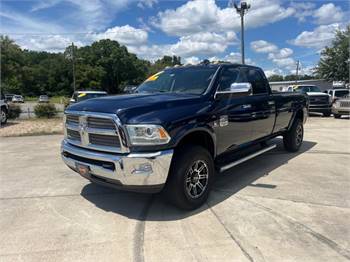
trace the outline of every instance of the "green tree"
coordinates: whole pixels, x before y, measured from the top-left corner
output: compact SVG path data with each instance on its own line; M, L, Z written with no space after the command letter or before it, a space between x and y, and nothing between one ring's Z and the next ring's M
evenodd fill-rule
M22 68L24 64L24 59L22 51L18 45L12 40L5 36L0 35L0 49L1 71L1 86L4 92L12 93L13 92L18 92L21 90L22 84L21 78L22 74Z
M349 82L349 62L350 64L349 55L350 27L349 24L344 31L337 31L335 37L330 47L323 49L321 53L321 58L316 69L318 76L325 79L329 81L344 81Z
M162 58L157 60L152 64L150 68L149 75L155 74L156 73L166 68L167 67L171 67L177 65L181 65L181 57L175 56L165 56Z
M277 81L283 81L284 79L282 75L270 75L272 76L268 77L268 80L272 82Z

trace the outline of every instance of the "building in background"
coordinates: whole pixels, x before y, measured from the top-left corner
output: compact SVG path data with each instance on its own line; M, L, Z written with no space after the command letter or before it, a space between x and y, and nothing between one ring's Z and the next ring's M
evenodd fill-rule
M327 82L326 80L320 79L313 79L311 80L299 80L296 82L295 80L291 81L287 81L269 82L269 83L273 91L279 91L277 92L286 91L288 88L288 86L297 85L313 85L317 86L323 91L327 90L328 89L332 89L333 87L333 83L331 82Z

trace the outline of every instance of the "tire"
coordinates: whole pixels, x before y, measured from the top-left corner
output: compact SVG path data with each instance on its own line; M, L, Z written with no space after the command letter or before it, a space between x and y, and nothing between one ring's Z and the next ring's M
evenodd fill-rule
M8 117L8 113L6 108L1 108L0 113L1 125L3 125L7 123Z
M330 117L331 113L327 112L329 113L323 113L323 116L326 117Z
M175 154L171 166L168 180L164 192L169 202L181 209L192 210L198 208L205 203L209 195L209 192L211 188L214 177L215 171L213 159L208 150L200 146L194 145L188 145L178 149Z
M333 117L337 119L341 118L341 115L337 114L332 114L335 116Z
M303 121L299 119L295 119L293 123L291 128L284 134L283 139L285 149L290 152L297 152L300 148L302 144L303 140L304 131L303 126Z

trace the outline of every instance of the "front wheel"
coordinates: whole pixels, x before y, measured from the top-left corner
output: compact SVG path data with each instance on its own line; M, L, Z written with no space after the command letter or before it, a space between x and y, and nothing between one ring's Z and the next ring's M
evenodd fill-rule
M341 115L337 114L332 114L335 116L333 117L337 119L341 118Z
M284 134L283 139L284 145L286 150L290 152L295 152L299 150L302 144L303 140L304 131L303 127L303 123L301 119L295 119L293 123L291 128Z
M165 193L169 201L176 206L182 209L188 210L192 210L197 208L204 204L208 197L213 180L215 171L212 157L206 149L200 146L194 145L187 145L177 150L175 154L165 189Z
M330 117L331 113L327 112L328 113L323 113L323 116L326 117Z

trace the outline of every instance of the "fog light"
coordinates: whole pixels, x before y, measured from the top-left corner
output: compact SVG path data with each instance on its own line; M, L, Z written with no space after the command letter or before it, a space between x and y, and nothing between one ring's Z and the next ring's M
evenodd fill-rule
M147 175L152 173L153 172L152 165L148 163L141 163L143 164L139 164L138 167L134 168L134 170L130 173L135 174L145 174Z

